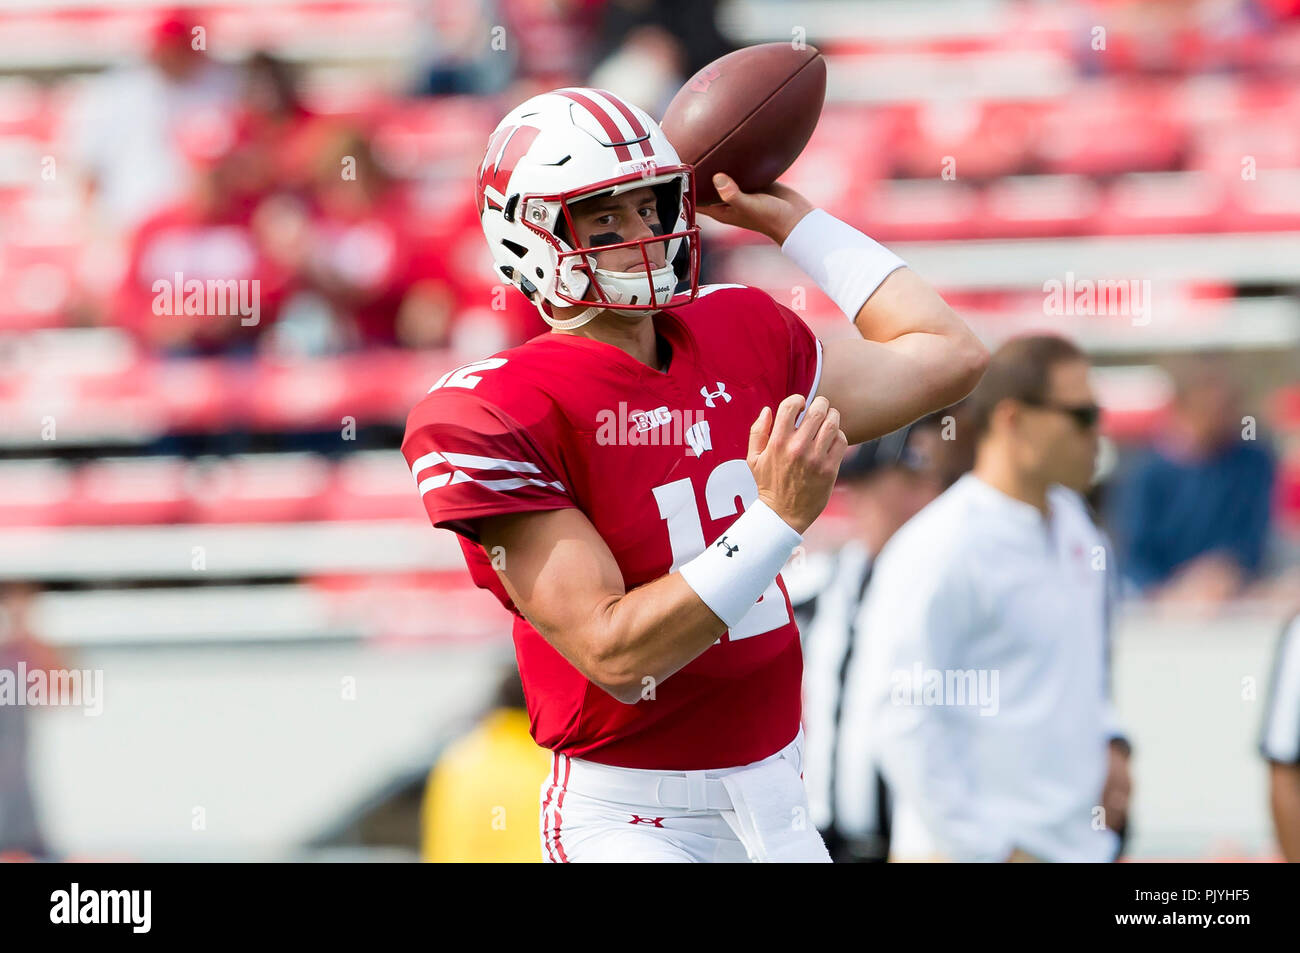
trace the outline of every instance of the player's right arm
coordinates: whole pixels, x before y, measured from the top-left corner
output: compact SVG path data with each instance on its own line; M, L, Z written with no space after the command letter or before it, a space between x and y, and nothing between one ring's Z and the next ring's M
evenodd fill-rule
M727 580L716 573L745 572L745 557L754 558L754 546L744 543L744 557L729 561L708 550L697 559L712 560L711 577L702 577L692 564L627 592L615 557L586 516L574 507L555 510L497 515L479 520L478 531L484 549L504 554L498 573L513 603L550 644L588 679L624 703L637 703L645 686L664 681L710 647L735 620L728 622L719 613L729 614L710 593L726 590ZM804 404L803 396L791 395L773 413L765 409L751 428L748 457L763 507L784 522L793 535L802 534L825 507L847 444L837 413L823 397L815 399L798 429L794 424ZM748 600L749 606L775 576L779 562ZM737 577L737 590L754 582Z
M772 239L823 288L853 323L861 337L838 340L827 350L818 388L843 412L843 428L853 444L876 438L966 397L980 380L989 359L987 349L927 282L866 236L815 207L796 191L778 183L758 193L742 193L732 179L720 174L714 179L725 204L702 207L699 212L719 221L755 231Z

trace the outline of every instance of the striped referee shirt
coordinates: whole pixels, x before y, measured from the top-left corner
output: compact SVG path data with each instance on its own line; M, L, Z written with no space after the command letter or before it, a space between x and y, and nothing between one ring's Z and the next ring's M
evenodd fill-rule
M873 556L862 543L853 540L834 553L809 557L802 566L783 573L802 636L804 671L805 778L812 821L821 832L852 838L857 848L883 860L888 850L889 805L882 775L873 768L870 750L863 750L849 772L841 770L840 755L846 672L866 634L859 628L860 609L872 577ZM857 726L854 737L866 744L866 726Z

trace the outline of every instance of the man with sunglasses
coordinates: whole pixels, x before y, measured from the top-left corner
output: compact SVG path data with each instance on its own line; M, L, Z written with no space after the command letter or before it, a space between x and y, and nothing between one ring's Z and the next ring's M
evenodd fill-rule
M846 723L871 722L878 743L877 755L894 800L891 859L1110 861L1118 854L1129 793L1128 750L1108 698L1108 639L1112 560L1109 543L1093 522L1081 496L1093 479L1100 415L1089 382L1089 363L1077 346L1057 336L1037 335L1013 339L996 351L958 426L972 428L976 451L974 468L894 535L879 557L858 625L873 635L851 661L846 680Z

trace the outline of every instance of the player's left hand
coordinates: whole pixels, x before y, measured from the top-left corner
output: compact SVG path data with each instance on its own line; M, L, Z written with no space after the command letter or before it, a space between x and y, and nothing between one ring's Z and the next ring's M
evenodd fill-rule
M752 230L766 236L781 245L799 220L814 209L813 204L799 193L780 183L775 183L761 192L747 193L741 191L733 179L722 173L714 174L713 183L724 203L698 207L697 212L722 223Z

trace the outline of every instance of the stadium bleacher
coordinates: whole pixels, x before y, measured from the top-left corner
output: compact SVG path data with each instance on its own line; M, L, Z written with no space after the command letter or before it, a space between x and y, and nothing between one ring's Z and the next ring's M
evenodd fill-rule
M787 180L916 261L992 341L1041 320L1042 287L1068 259L1080 273L1117 277L1139 260L1142 275L1160 280L1152 333L1082 317L1069 328L1096 353L1160 353L1209 347L1288 349L1300 342L1294 266L1300 252L1300 130L1288 119L1300 112L1300 72L1283 68L1298 41L1294 22L1218 44L1215 33L1177 35L1163 72L1151 76L1125 52L1093 71L1077 44L1078 7L1044 4L876 4L867 30L840 3L803 4L798 20L829 54L830 101L817 133ZM46 156L61 160L86 72L144 55L158 7L30 4L0 18L0 43L24 51L0 86L0 422L4 526L80 527L289 524L422 520L397 461L338 440L330 455L276 453L280 436L357 428L398 428L423 389L460 359L450 352L375 350L287 359L176 358L154 355L113 325L84 326L77 304L111 292L122 257L87 216L75 167L44 178L28 174ZM491 96L409 97L394 95L382 65L406 62L420 26L415 6L383 3L222 3L203 7L216 57L231 61L263 46L306 66L303 94L315 114L363 119L378 157L424 197L412 219L426 232L449 231L462 251L479 247L464 183L501 108ZM768 247L709 226L720 279L761 281L780 300L802 280ZM167 454L167 436L233 433L258 439L259 454L225 459L186 459ZM748 1L728 12L740 42L780 37L781 5ZM1123 390L1108 395L1107 431L1121 440L1140 440L1158 420L1158 408L1126 406ZM1273 420L1288 450L1280 496L1285 527L1296 527L1300 450L1293 416ZM822 333L841 333L830 305L813 290L806 316ZM1121 29L1106 37L1112 51L1132 42ZM491 280L485 271L467 294L486 296ZM1251 68L1209 71L1209 62ZM986 74L990 56L1006 76Z

